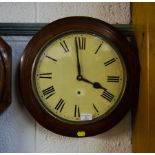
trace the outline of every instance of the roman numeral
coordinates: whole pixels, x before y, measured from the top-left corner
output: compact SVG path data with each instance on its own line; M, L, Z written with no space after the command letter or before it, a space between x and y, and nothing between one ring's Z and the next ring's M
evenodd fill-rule
M101 96L110 102L111 102L114 97L114 95L107 91L104 91Z
M93 103L93 107L97 113L98 112L99 112L95 105Z
M86 38L84 37L77 37L77 39L78 49L83 50L87 49L86 48Z
M38 74L36 75L40 77L39 78L51 79L52 77L52 73L44 73L40 74Z
M54 88L55 87L51 86L42 91L43 94L46 98L47 99L56 93Z
M98 47L96 51L95 52L96 55L97 53L101 47L103 43L103 41Z
M80 117L80 109L78 105L75 105L74 113L74 117Z
M65 103L63 99L60 99L56 106L55 105L55 109L58 111L59 109L59 112L63 112L62 111L64 107Z
M103 64L105 65L106 66L107 66L115 62L116 60L117 59L113 58Z
M67 45L65 41L63 40L64 41L60 42L60 44L64 50L65 52L69 52L68 46Z
M107 78L107 82L119 82L120 78L119 76L108 76Z
M45 55L45 57L50 58L48 59L55 61L53 62L57 62L57 60L49 56Z

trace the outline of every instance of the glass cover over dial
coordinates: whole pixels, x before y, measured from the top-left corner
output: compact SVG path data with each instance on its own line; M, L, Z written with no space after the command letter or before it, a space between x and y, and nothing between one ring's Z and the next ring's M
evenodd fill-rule
M66 121L72 123L86 123L98 120L107 116L119 103L123 95L126 85L126 71L124 63L120 55L118 50L106 39L98 35L93 33L81 32L71 32L59 36L52 40L46 45L40 51L37 56L33 65L32 73L32 77L33 91L39 102L45 109L49 113L62 121Z

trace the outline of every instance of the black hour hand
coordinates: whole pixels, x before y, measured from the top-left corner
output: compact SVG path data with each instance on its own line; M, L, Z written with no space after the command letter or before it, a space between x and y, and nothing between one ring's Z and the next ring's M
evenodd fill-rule
M107 90L107 89L103 87L100 83L96 82L92 82L87 79L83 78L83 76L79 75L77 76L77 80L86 82L87 83L91 84L94 88L99 89Z
M106 88L102 87L100 83L96 82L94 82L93 85L94 88L106 90Z

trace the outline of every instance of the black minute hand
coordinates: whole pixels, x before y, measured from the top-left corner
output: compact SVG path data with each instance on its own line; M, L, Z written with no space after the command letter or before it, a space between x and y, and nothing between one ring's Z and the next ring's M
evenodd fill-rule
M75 41L76 49L77 60L77 64L78 76L81 76L81 68L79 58L79 53L78 46L77 37L75 37Z

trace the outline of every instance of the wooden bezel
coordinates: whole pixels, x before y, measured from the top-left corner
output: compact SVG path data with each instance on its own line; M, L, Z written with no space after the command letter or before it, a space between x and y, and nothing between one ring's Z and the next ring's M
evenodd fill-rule
M11 61L12 56L11 49L11 48L1 37L0 39L0 112L3 112L11 103L11 71L12 71L11 66L12 62L11 64L12 59Z
M139 81L139 61L137 55L125 37L118 31L110 25L100 20L88 17L68 17L56 21L49 24L40 30L30 41L26 47L20 63L20 86L23 102L28 110L35 119L37 121L43 126L48 129L56 133L66 136L74 137L78 137L77 133L79 132L84 133L84 136L92 136L103 132L111 128L119 122L127 112L131 106L137 102L138 95ZM125 91L123 96L120 102L116 108L106 117L96 122L91 123L87 124L73 124L65 123L57 119L49 114L38 102L36 98L32 89L31 73L34 61L38 53L43 46L50 40L63 33L70 31L74 31L76 30L89 31L94 32L103 36L111 41L118 49L120 53L124 60L127 72L127 83Z

